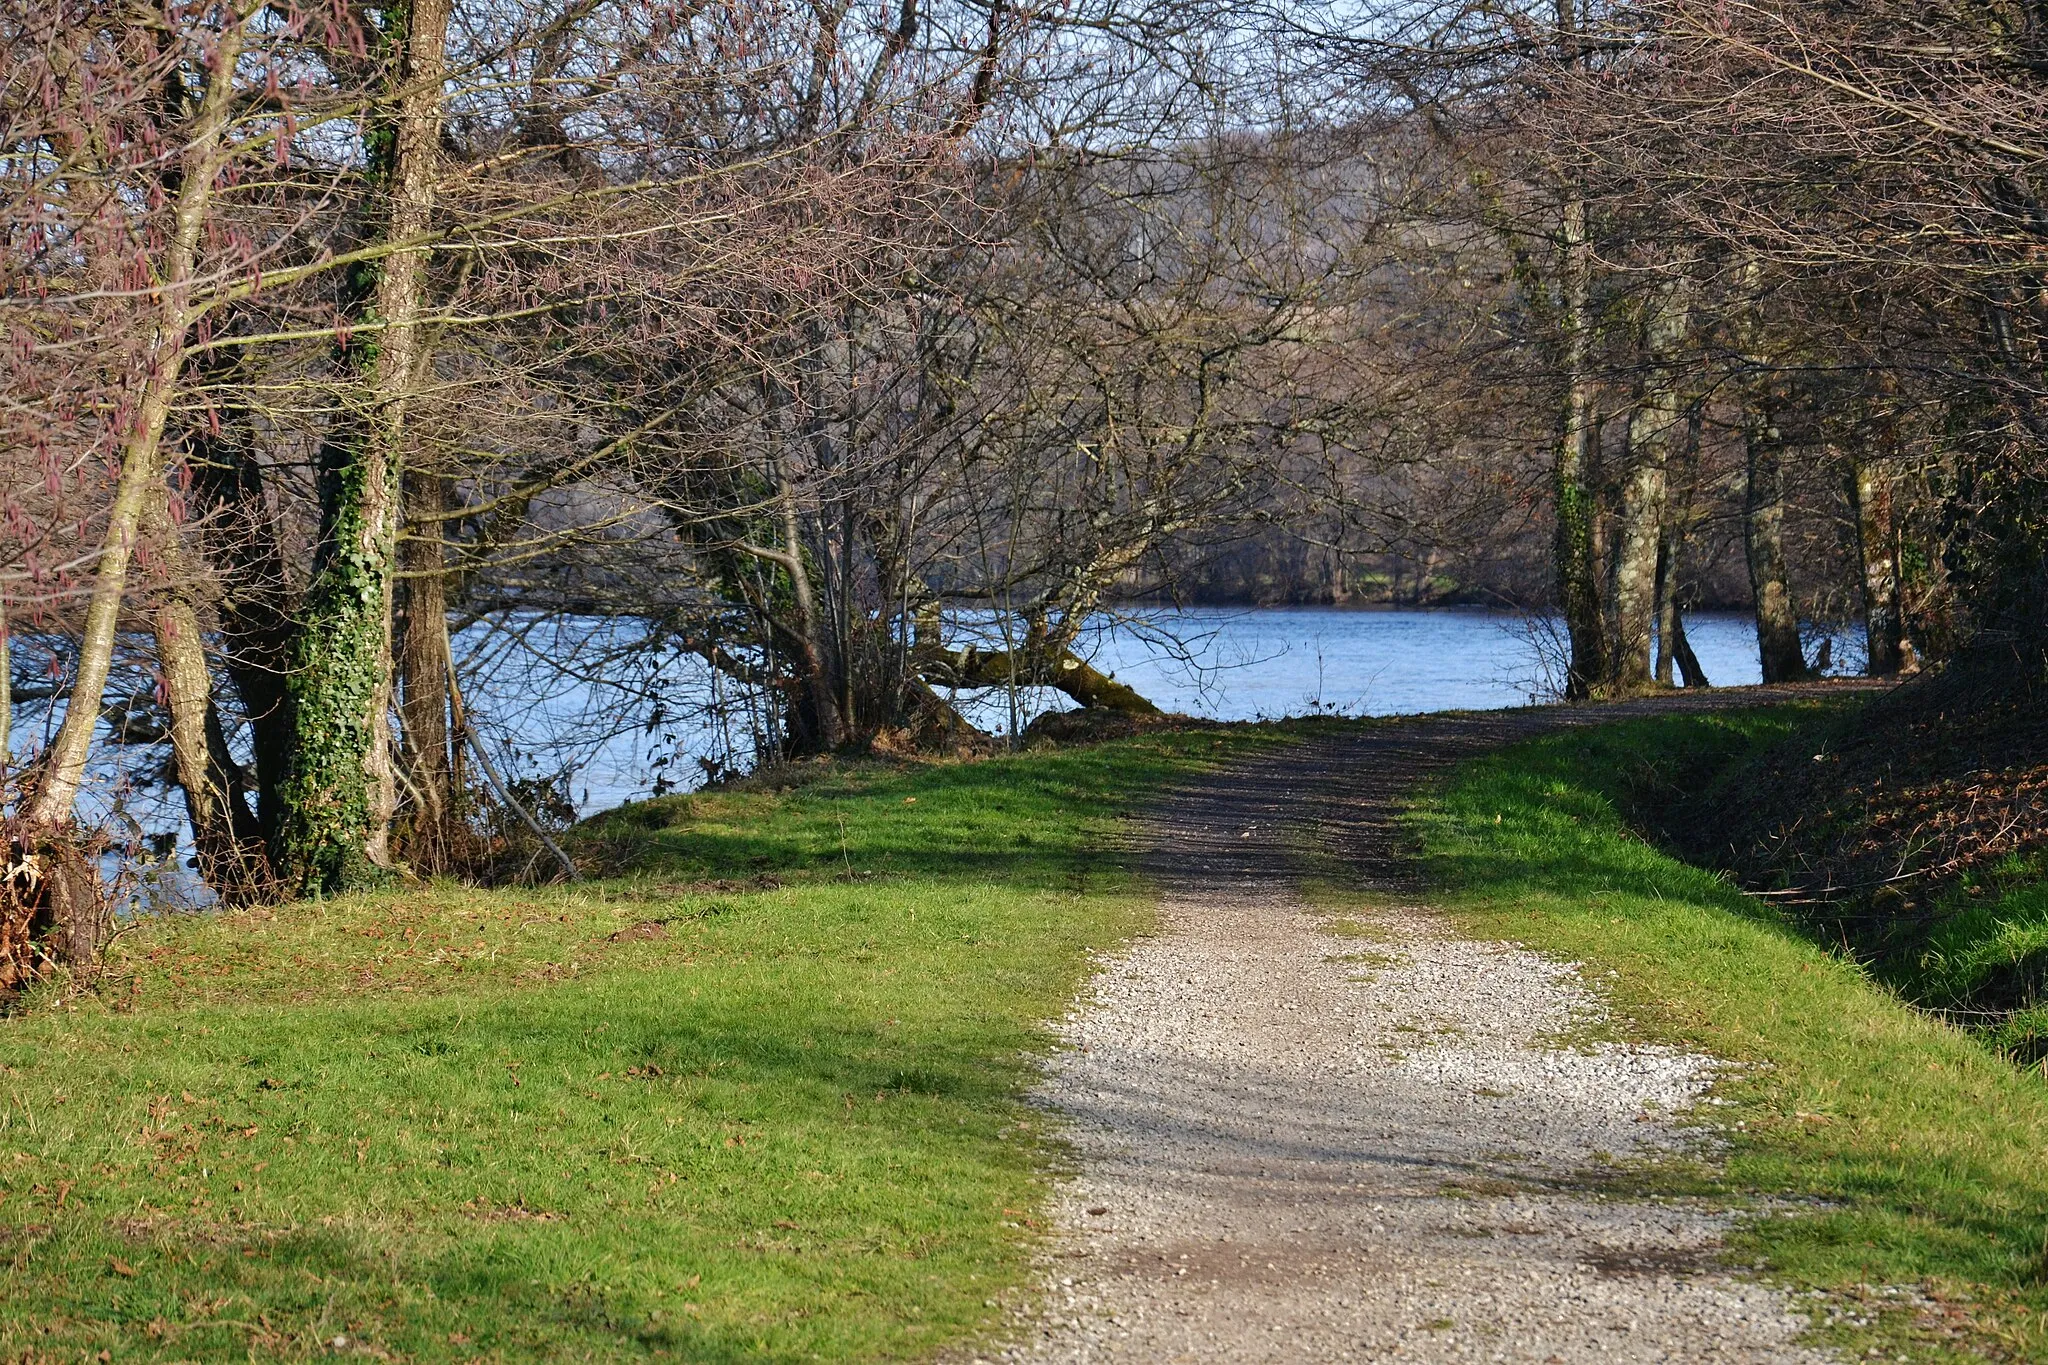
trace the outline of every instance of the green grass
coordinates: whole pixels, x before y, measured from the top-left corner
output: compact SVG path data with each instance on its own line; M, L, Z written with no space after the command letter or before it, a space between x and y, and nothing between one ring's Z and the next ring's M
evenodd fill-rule
M686 797L633 808L582 834L583 846L639 873L577 888L491 893L444 886L151 925L122 938L100 991L67 999L50 990L0 1025L0 1355L11 1361L297 1359L345 1353L408 1361L673 1358L700 1361L919 1358L986 1331L1024 1281L1053 1145L1020 1097L1090 958L1146 924L1151 899L1101 848L1111 821L1183 773L1274 740L1269 731L1157 736L1086 750L914 768L822 768L797 788Z
M1746 1225L1733 1252L1738 1263L1764 1262L1773 1277L1872 1303L1875 1326L1827 1329L1855 1348L1911 1349L1914 1360L1979 1348L2016 1360L2047 1357L2048 1084L2013 1067L1982 1042L1910 1009L1853 963L1834 956L1713 875L1669 858L1632 833L1618 813L1638 797L1717 754L1736 755L1789 732L1809 711L1781 710L1628 722L1538 741L1464 767L1414 814L1431 871L1451 909L1471 931L1582 961L1635 1036L1698 1048L1743 1065L1719 1085L1730 1148L1714 1187L1730 1197L1776 1196L1815 1201ZM1881 1312L1886 1297L1867 1286L1924 1285L1939 1308Z
M2048 983L2048 876L2039 857L2008 856L1993 867L1969 874L1937 897L1933 909L1939 917L1925 939L1904 959L1885 962L1879 969L1917 1002L1953 1012L1956 1019L1981 1031L1979 1036L2017 1065L2035 1068L2048 1079L2048 1005L2041 1002Z

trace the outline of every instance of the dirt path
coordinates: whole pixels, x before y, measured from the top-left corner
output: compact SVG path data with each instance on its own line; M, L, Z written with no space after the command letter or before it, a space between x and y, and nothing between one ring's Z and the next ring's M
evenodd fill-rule
M1834 1357L1795 1343L1804 1323L1776 1292L1729 1275L1716 1255L1726 1218L1683 1203L1599 1196L1586 1178L1612 1159L1652 1159L1697 1141L1672 1121L1710 1082L1713 1059L1642 1047L1564 1048L1557 1035L1598 1017L1598 1004L1570 969L1508 945L1468 941L1419 907L1373 915L1371 938L1335 938L1297 895L1289 845L1311 840L1385 889L1404 886L1394 824L1401 796L1443 764L1543 730L1616 715L1610 708L1428 719L1320 743L1246 766L1173 800L1151 823L1150 866L1165 888L1161 930L1105 965L1043 1092L1075 1141L1080 1172L1061 1192L1047 1306L1003 1357L1016 1362L1408 1361L1821 1363Z

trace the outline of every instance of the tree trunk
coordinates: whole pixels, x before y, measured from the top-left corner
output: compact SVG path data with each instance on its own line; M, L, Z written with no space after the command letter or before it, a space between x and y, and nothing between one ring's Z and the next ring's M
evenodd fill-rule
M1752 590L1763 683L1767 684L1803 680L1810 676L1799 637L1798 619L1789 588L1783 540L1785 510L1782 465L1783 443L1768 404L1753 401L1746 416L1745 546Z
M268 500L263 467L257 457L253 415L242 404L230 402L215 409L211 422L188 421L181 435L191 482L189 497L197 516L199 551L223 588L215 605L219 630L218 657L236 692L251 737L254 805L266 847L274 843L279 825L279 802L292 742L285 682L291 671L294 632L292 616L302 585L286 555L287 536ZM243 381L241 347L220 347L196 360L194 382L210 393L232 393ZM234 319L223 320L223 334Z
M173 225L161 265L149 366L122 451L63 723L50 746L23 814L40 871L39 883L28 895L10 894L0 912L0 940L16 952L34 938L48 943L56 959L89 971L111 926L95 868L65 838L99 721L134 549L146 507L161 480L163 435L180 382L186 333L199 312L192 300L199 244L208 222L228 125L243 34L238 12L217 41L205 92L178 167ZM6 970L32 969L27 960L13 955Z
M297 588L284 556L284 535L267 502L262 473L245 445L213 441L209 449L193 451L193 497L206 514L202 534L207 558L225 587L218 608L223 666L233 682L251 733L257 818L266 844L274 846L281 823L280 803L293 741L286 684L294 646L291 607ZM241 419L223 414L224 429L235 430Z
M1904 664L1904 640L1895 534L1892 519L1892 483L1888 472L1875 462L1858 459L1851 468L1850 489L1857 522L1867 646L1866 674L1877 678L1898 675Z
M413 473L405 478L407 512L421 518L398 544L402 581L399 626L400 715L403 729L407 787L417 803L405 852L408 863L419 873L443 873L453 869L455 801L449 718L449 661L443 521L438 516L447 506L445 480L437 473Z
M1658 686L1672 686L1678 612L1676 600L1678 540L1674 527L1667 523L1659 538L1655 588L1656 646L1653 677Z
M390 38L400 46L396 126L375 130L370 138L373 177L388 190L387 241L400 245L379 263L374 284L375 315L382 330L367 334L354 362L370 371L367 411L360 427L322 453L322 525L289 687L294 740L279 853L285 880L300 891L340 891L372 882L389 863L389 821L396 802L390 736L393 577L406 401L415 376L426 262L426 250L402 246L426 231L433 206L449 0L419 0L392 15L405 28Z
M1704 688L1711 685L1690 644L1685 631L1682 616L1674 607L1672 615L1673 627L1674 656L1686 688Z
M816 603L805 557L794 493L778 461L777 472L782 481L778 500L785 558L777 561L789 576L796 617L797 647L794 660L803 675L804 698L798 703L799 723L792 732L807 737L807 749L822 753L838 749L846 743L848 718L827 662L835 656L822 638L824 624ZM845 663L843 652L839 655L842 669Z
M191 298L199 243L209 217L221 148L232 110L235 70L243 40L239 21L221 32L205 94L180 166L173 230L162 265L149 367L123 449L64 720L45 757L34 794L24 814L30 825L53 833L70 819L98 724L132 557L144 510L162 473L162 437L180 381L186 333L196 314Z
M1623 495L1622 522L1615 563L1616 631L1612 663L1615 686L1620 691L1639 690L1653 680L1652 640L1660 605L1660 567L1665 557L1670 454L1679 440L1685 404L1679 388L1679 352L1690 324L1683 280L1660 284L1647 301L1642 340L1646 366L1640 397L1629 423L1630 471ZM1660 681L1669 681L1669 655L1662 660Z
M1160 715L1159 708L1131 687L1104 674L1078 656L1063 650L1056 655L1027 646L1025 650L980 650L971 647L948 657L942 666L948 675L945 681L963 687L992 687L1008 685L1013 679L1019 686L1049 686L1061 691L1082 706L1139 715Z
M0 593L0 812L4 812L5 789L4 778L12 769L13 764L11 748L12 721L11 654L11 631L6 610L4 593Z
M1594 547L1594 512L1587 482L1595 430L1592 411L1594 388L1589 369L1591 335L1589 248L1583 199L1568 197L1563 209L1563 350L1566 390L1553 474L1556 522L1555 561L1560 600L1569 639L1566 698L1583 700L1604 684L1609 674L1605 631Z
M192 602L181 548L163 506L162 488L146 519L146 531L158 549L166 580L152 614L159 663L168 702L174 766L185 799L200 876L229 904L246 904L264 897L269 881L259 825L248 807L243 773L232 757L214 698L211 672L206 658L199 616Z

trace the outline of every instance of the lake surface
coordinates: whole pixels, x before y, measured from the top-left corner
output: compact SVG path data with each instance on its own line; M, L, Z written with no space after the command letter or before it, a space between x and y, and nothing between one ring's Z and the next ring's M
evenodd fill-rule
M1555 623L1518 614L1456 609L1401 610L1302 608L1203 608L1135 613L1101 626L1082 643L1082 653L1165 709L1218 720L1254 720L1306 714L1369 716L1522 706L1555 698L1563 651ZM466 699L502 768L515 778L552 779L582 815L668 790L694 789L712 773L746 767L753 756L745 700L693 655L649 651L638 621L512 617L481 623L459 635ZM164 779L167 745L103 748L81 796L81 815L137 845L166 839L171 852L136 865L150 884L144 898L164 905L209 903L212 894L183 867L191 851L181 798ZM1688 637L1715 685L1753 684L1761 680L1752 621L1745 614L1698 614L1687 618ZM1051 689L991 690L954 697L968 718L998 736L1070 701ZM1833 672L1856 672L1863 666L1860 630L1835 634ZM43 738L55 717L19 714L14 743L24 754ZM963 616L948 624L960 640L975 634L976 620Z
M1521 615L1462 609L1388 610L1304 607L1247 609L1191 609L1108 630L1095 651L1095 664L1128 682L1165 709L1222 720L1248 720L1326 711L1352 715L1388 715L1526 705L1553 698L1561 686L1561 647L1551 622ZM1742 615L1700 615L1688 619L1688 635L1710 680L1719 686L1756 682L1761 678L1752 620ZM1188 658L1161 637L1193 645Z
M1396 610L1303 607L1295 608L1200 608L1135 614L1096 630L1082 647L1096 665L1133 686L1164 709L1219 720L1248 720L1314 713L1370 716L1520 706L1551 699L1557 694L1561 653L1555 623L1523 615L1461 609ZM688 657L669 661L666 677L637 681L643 693L654 683L667 699L656 724L645 724L646 702L550 665L580 652L629 651L633 627L592 622L575 642L545 631L481 633L469 640L475 676L469 697L488 728L506 743L514 766L528 773L568 772L573 803L587 813L656 791L701 785L706 766L744 766L748 747L743 723L708 718L702 706L713 685L704 667ZM1687 632L1709 679L1718 686L1761 681L1753 623L1745 614L1699 614L1688 617ZM1000 689L956 697L970 718L994 734L1008 733L1012 699ZM1018 723L1071 703L1051 689L1025 689L1016 698ZM1860 634L1847 630L1835 637L1834 671L1855 671L1861 667Z

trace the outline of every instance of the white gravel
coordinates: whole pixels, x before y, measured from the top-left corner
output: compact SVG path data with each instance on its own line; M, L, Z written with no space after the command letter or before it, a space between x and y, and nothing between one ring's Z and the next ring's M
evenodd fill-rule
M1404 908L1369 915L1370 938L1337 937L1272 868L1218 866L1195 848L1164 902L1161 930L1105 964L1041 1092L1074 1143L1077 1171L1059 1193L1042 1303L999 1357L1008 1362L1400 1361L1407 1362L1824 1362L1837 1357L1796 1342L1807 1324L1776 1290L1731 1276L1716 1257L1728 1216L1684 1203L1604 1196L1585 1178L1605 1165L1699 1151L1700 1134L1677 1119L1711 1081L1713 1059L1642 1047L1574 1044L1562 1037L1599 1018L1599 1006L1572 969L1511 945L1464 940L1422 909ZM1228 802L1168 827L1167 838L1215 839ZM1237 837L1265 844L1272 831L1247 822Z

